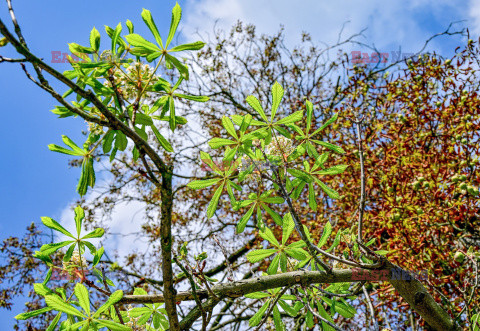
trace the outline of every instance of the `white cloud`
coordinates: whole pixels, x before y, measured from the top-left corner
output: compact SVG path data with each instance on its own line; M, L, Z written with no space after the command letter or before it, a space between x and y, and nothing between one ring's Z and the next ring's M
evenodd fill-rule
M302 30L311 33L315 42L335 43L344 23L343 38L367 29L362 40L368 44L375 44L379 50L386 51L397 50L399 46L406 52L414 52L420 49L426 39L434 34L445 30L450 22L463 15L467 15L466 6L457 6L446 0L433 1L429 0L391 1L374 0L370 1L355 1L349 0L329 1L307 0L302 1L278 0L188 0L185 9L184 33L189 39L197 31L210 33L215 23L223 29L228 29L239 19L247 23L254 23L260 33L272 33L278 31L280 24L284 25L288 44L292 45L299 41ZM476 28L480 30L480 3L472 2L471 14L475 16ZM431 22L434 27L430 27L429 21L435 21ZM439 21L441 26L437 31Z
M118 254L120 261L128 254L135 251L145 253L148 248L148 241L135 234L139 232L141 225L145 219L145 204L138 201L130 202L119 202L112 212L111 221L107 223L108 230L102 240L106 251L110 258L113 258L114 254ZM60 224L72 233L76 233L75 226L74 213L70 205L65 207L61 213L60 220ZM90 192L86 198L87 202L96 200L98 196L98 192ZM100 240L94 239L90 241L98 246ZM106 180L102 180L96 185L103 186L101 182L106 183ZM64 240L67 238L61 238Z

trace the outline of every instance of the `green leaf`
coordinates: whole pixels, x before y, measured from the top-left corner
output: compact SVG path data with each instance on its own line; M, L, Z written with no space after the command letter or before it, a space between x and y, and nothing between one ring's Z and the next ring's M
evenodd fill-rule
M173 148L167 139L163 137L156 127L153 125L152 124L151 128L160 144L165 150L169 152L173 152L174 151Z
M81 153L77 151L73 151L57 145L53 144L49 144L48 146L49 150L69 155L76 156L82 156L86 153L83 151Z
M163 50L163 45L162 40L156 25L149 10L143 9L142 13L141 14L142 18L154 36L154 37L158 44Z
M339 199L340 197L339 193L334 190L330 188L318 179L315 177L314 177L316 182L329 197L333 199Z
M334 240L334 242L331 247L326 250L326 252L330 252L331 251L337 246L340 244L341 235L341 231L338 231Z
M278 268L280 259L280 255L276 255L270 264L267 270L267 272L269 275L273 275L277 273L278 272Z
M331 175L340 174L344 172L348 166L349 165L337 165L324 170L320 170L322 171L315 172L315 174L322 175Z
M248 210L246 214L242 216L242 217L237 225L237 233L242 233L244 230L247 224L253 213L255 206L256 205L252 205L250 209Z
M276 122L275 125L288 124L294 123L301 120L303 117L303 111L297 111L292 114Z
M224 116L222 118L222 124L228 133L236 139L238 139L234 126L232 122L228 117Z
M223 182L217 189L214 194L211 201L210 202L207 209L207 216L208 218L212 218L216 210L218 205L219 199L223 190L224 184Z
M122 46L118 48L121 49L119 48L125 49L126 46L123 41L120 37L120 34L122 30L122 26L121 23L118 23L116 27L111 36L112 42L111 46L112 52L115 56L117 53L117 46L116 48L117 43L121 44L119 45ZM119 40L122 41L119 43Z
M285 253L297 260L300 261L302 261L306 259L308 255L303 249L299 248L287 248L285 251Z
M106 310L111 306L118 302L123 296L123 292L122 290L118 290L113 293L110 296L106 302L97 310L93 316L93 318L98 318L102 312Z
M263 209L270 215L276 224L281 226L283 222L282 219L279 214L270 208L266 205L262 205Z
M314 179L311 175L301 170L295 169L287 169L287 172L291 174L293 176L300 179L305 182L307 183L311 183Z
M60 312L59 312L52 321L49 326L46 330L47 331L54 331L61 317L62 313Z
M278 303L287 314L293 317L295 317L298 313L294 308L289 305L284 301L283 300L279 300Z
M338 114L336 114L331 118L318 129L313 133L310 135L313 136L320 132L324 129L329 125L338 119Z
M345 152L342 148L333 144L326 142L315 140L311 140L314 142L331 150L335 152L340 154L344 154Z
M100 45L100 38L101 38L100 34L96 28L95 27L91 30L90 37L90 45L92 50L94 50L94 52L98 52Z
M95 229L80 239L98 238L103 236L105 231L103 228L97 228Z
M85 286L81 283L77 283L75 286L74 291L75 295L77 298L80 305L89 316L90 313L90 308L89 293Z
M104 253L104 247L102 246L95 252L93 262L93 266L96 266L100 261Z
M211 148L216 149L226 145L230 145L237 144L237 142L233 141L228 139L215 137L210 140L209 143L208 143Z
M290 213L284 214L282 228L283 229L282 238L282 244L284 245L287 241L293 231L295 227L295 224L293 218Z
M134 27L133 23L129 20L127 18L126 25L128 29L130 34L134 33Z
M127 138L122 132L118 131L116 131L115 142L115 146L118 150L123 151L125 150L128 144L128 142Z
M93 54L94 52L95 51L91 48L85 47L75 43L69 43L69 49L72 54L84 53L89 54Z
M45 296L45 301L49 307L50 307L55 310L79 317L85 317L84 315L75 308L66 303L56 295L49 295Z
M257 111L265 122L268 122L268 120L262 107L258 99L254 96L250 95L251 96L247 96L246 101L253 109Z
M171 54L166 54L166 58L165 56L166 61L171 63L174 67L175 66L181 75L185 80L189 80L189 74L188 67L182 63L176 58L170 55Z
M135 124L143 125L147 125L149 126L153 125L153 121L151 117L142 113L138 112L136 113Z
M196 180L191 182L187 184L187 186L193 189L202 189L208 187L217 183L222 179L220 178L215 178L211 179L201 180Z
M284 90L282 86L277 82L275 82L271 89L272 99L271 122L274 118L276 113L284 94Z
M251 263L255 263L261 261L266 258L270 256L276 252L278 250L274 249L261 249L259 250L254 250L250 251L247 255L247 260Z
M306 103L307 116L306 127L306 135L310 131L312 119L313 111L313 106L311 102L307 100Z
M199 102L205 102L209 101L209 97L207 96L196 96L192 95L178 94L173 94L177 97L194 101Z
M146 40L142 37L140 35L136 34L132 34L126 35L125 38L129 44L130 42L130 44L135 47L131 50L132 55L142 56L146 56L154 52L158 52L161 51L156 45Z
M317 205L315 193L314 187L313 183L309 183L308 187L309 189L309 201L308 201L310 208L314 211L318 210L317 209Z
M75 215L75 219L77 235L80 236L82 224L82 220L84 219L85 215L83 208L79 206L77 206L74 211Z
M59 249L70 244L74 242L75 241L63 241L63 242L47 244L42 245L40 249L40 252L43 254L49 255L53 253Z
M251 299L262 299L270 296L269 294L262 292L255 292L247 294L244 296Z
M34 317L52 310L52 308L50 307L45 307L40 309L32 311L19 314L14 317L15 319L20 320L24 320Z
M172 17L169 32L166 43L165 48L167 48L174 36L181 18L181 14L182 14L181 8L177 2L172 10Z
M330 222L328 221L327 221L324 227L322 235L319 241L318 246L319 248L323 247L326 243L332 232L332 227Z
M82 196L86 194L88 187L89 186L93 188L95 184L95 174L93 164L93 158L91 157L85 157L82 162L81 176L80 177L77 187L77 192Z
M75 237L56 221L49 217L41 217L42 223L46 226L52 229L62 233L67 236L75 239Z
M273 309L273 318L275 327L275 331L286 331L285 326L281 318L281 315L279 310L277 306L276 305Z
M70 261L73 254L73 252L76 246L76 244L72 244L67 250L63 258L64 263L65 262L69 262Z
M281 246L280 245L273 233L268 227L265 227L264 230L259 233L260 236L264 239L268 241L273 245L277 247Z
M113 130L109 130L105 135L103 139L103 143L102 148L103 146L103 151L105 154L109 153L112 147L113 142L115 135L115 131Z
M268 300L268 301L264 303L262 307L249 319L249 326L252 327L256 326L257 325L261 322L268 307L270 303L270 300Z
M204 42L198 41L197 42L184 44L183 45L179 45L169 50L169 52L178 52L182 51L199 50L203 48L205 44Z
M112 321L106 320L96 320L96 322L102 326L106 327L110 330L115 331L129 331L133 330L129 327Z

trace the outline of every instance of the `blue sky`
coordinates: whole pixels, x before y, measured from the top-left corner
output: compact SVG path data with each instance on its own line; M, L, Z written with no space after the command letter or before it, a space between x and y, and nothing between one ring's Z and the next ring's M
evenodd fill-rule
M444 31L451 21L464 21L456 27L469 27L472 34L478 38L480 30L480 4L474 2L438 0L392 1L340 1L334 2L322 0L288 1L236 0L188 0L179 2L183 9L184 17L180 23L181 37L188 40L198 39L197 31L202 35L212 32L213 25L217 21L217 27L228 28L238 19L258 25L258 31L269 33L277 31L280 25L284 23L288 45L294 45L302 30L311 32L314 41L335 42L343 23L347 22L344 31L344 36L355 33L366 27L364 42L374 44L383 52L397 51L400 47L406 53L417 52L429 36ZM56 105L55 101L26 78L18 64L0 63L0 97L2 107L1 118L3 123L0 138L2 149L0 172L3 176L0 186L0 240L10 236L21 236L29 223L40 222L40 216L49 216L59 219L70 203L78 197L75 190L79 173L79 168L69 169L67 163L69 157L48 151L47 145L51 143L61 144L61 135L65 134L79 142L84 124L80 119L58 119L49 111ZM31 50L50 63L52 58L52 51L68 52L67 42L76 42L87 46L90 29L94 26L105 36L103 25L115 26L129 18L135 25L136 31L150 37L140 17L142 8L150 9L160 31L167 32L170 20L170 10L176 2L171 0L153 1L33 1L13 1L16 14ZM437 39L429 49L445 56L451 55L455 47L461 44L456 37ZM10 312L0 311L0 317L2 321L22 311L23 305L19 304ZM7 8L3 2L0 6L0 18L10 24ZM15 56L10 47L0 48L0 54L10 58ZM68 64L53 63L52 66L61 71L68 69Z

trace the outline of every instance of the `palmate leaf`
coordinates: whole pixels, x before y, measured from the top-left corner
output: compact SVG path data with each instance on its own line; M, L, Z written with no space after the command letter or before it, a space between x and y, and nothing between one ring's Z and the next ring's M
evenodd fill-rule
M77 187L77 191L80 195L81 196L85 195L87 191L89 186L93 188L95 185L95 173L93 165L93 158L89 156L90 157L84 157L83 161L82 162L81 174Z
M313 136L322 131L329 125L333 123L333 122L337 120L338 116L338 114L336 114L326 122L318 129L311 134L311 136Z
M169 52L176 52L185 51L198 50L202 49L205 45L205 43L200 41L197 41L197 42L180 45L176 46L169 50Z
M272 101L271 118L272 122L274 117L280 104L284 94L284 90L282 86L277 82L275 82L271 89Z
M222 179L220 178L212 178L214 179L199 180L195 180L187 184L187 186L193 189L202 189L208 187L217 183Z
M44 225L65 235L72 238L76 238L73 235L57 222L51 218L49 217L41 217L42 222Z
M270 295L264 292L254 292L245 295L246 298L255 299L262 299L270 296Z
M272 231L267 227L265 227L263 231L258 234L264 239L268 241L274 246L279 247L280 245L278 241L275 237Z
M74 291L75 295L77 298L80 305L87 314L90 315L90 306L89 293L85 286L81 283L77 283L75 286Z
M189 80L189 71L187 66L182 63L176 58L169 54L166 54L165 58L167 63L167 64L171 64L173 66L178 70L180 74L185 80Z
M245 215L243 215L237 225L237 233L242 233L244 230L254 211L255 207L255 205L254 205L252 206L251 206Z
M74 241L62 241L64 242L46 244L42 245L42 246L40 249L40 253L47 255L50 255L55 252L59 249L68 245L72 243L74 243Z
M230 145L237 144L237 142L227 139L223 138L219 138L215 137L216 138L212 138L208 143L211 148L216 149L226 145Z
M327 221L324 227L322 235L319 241L318 246L319 248L323 247L326 243L332 232L332 228L331 223Z
M54 331L57 325L60 320L62 314L63 313L59 312L52 321L46 330L47 331Z
M275 249L262 249L258 250L254 250L250 251L247 255L247 260L251 263L255 263L261 261L266 258L277 252L277 250Z
M165 48L163 46L162 40L157 27L153 19L150 11L145 9L144 8L141 14L142 18L154 36L154 37L161 49Z
M318 179L319 178L314 177L314 178L316 182L329 197L333 199L339 199L340 197L339 193L334 190L330 188Z
M152 124L151 127L154 134L157 139L162 147L167 151L169 152L173 152L174 151L173 148L168 140L160 133L156 127Z
M172 10L172 17L169 32L166 43L165 48L167 48L174 36L181 18L182 11L180 6L179 6L177 2Z
M238 139L238 137L235 131L235 130L234 126L232 122L228 117L224 116L222 118L222 124L225 129L230 135L236 139Z
M98 52L100 44L100 38L101 38L100 34L96 28L95 27L91 30L90 37L90 45L91 47L94 52Z
M303 117L303 111L297 111L292 114L276 122L275 125L279 125L283 124L285 125L287 124L291 124L301 120Z
M271 262L267 270L267 273L270 275L276 274L278 272L278 268L280 260L280 255L276 255L272 261Z
M199 102L205 102L209 101L210 98L207 96L197 96L193 95L177 94L173 94L177 97L194 101Z
M262 107L258 99L254 96L250 95L251 96L247 96L246 101L252 108L258 112L262 119L266 122L268 122L268 120Z
M78 156L82 156L86 154L88 152L83 149L82 149L77 145L69 138L63 134L62 138L63 142L69 147L72 149L70 150L65 148L57 145L53 144L48 145L48 148L52 151L53 151L69 155Z
M322 175L331 175L340 174L344 172L348 166L349 165L337 165L327 169L315 172L315 174Z
M281 318L281 315L279 310L277 306L276 305L273 309L273 317L275 328L276 331L285 331L286 329L284 324Z
M224 185L224 183L222 183L217 189L214 194L208 206L207 211L207 216L208 218L212 218L216 210L218 205L219 199L222 193Z
M311 140L314 142L335 152L340 154L344 154L345 152L342 148L333 144L327 142L316 140Z
M123 292L122 290L118 290L113 293L110 296L106 302L97 310L93 316L93 318L98 318L102 312L103 312L119 301L123 296Z
M105 232L106 231L102 228L97 228L95 229L86 235L81 238L81 239L98 238L103 236Z
M284 245L287 241L293 231L295 227L295 224L293 218L290 213L284 214L282 228L283 229L282 238L282 245Z
M96 320L97 323L104 327L106 327L110 330L115 331L129 331L133 330L129 327L109 320Z
M24 320L34 317L52 310L52 308L50 307L45 307L40 309L32 311L19 314L14 317L15 319L20 320Z
M134 55L141 56L146 56L154 52L157 52L162 51L156 45L146 40L141 36L133 33L133 34L126 35L125 38L134 48L129 51Z
M62 312L79 317L86 317L82 313L72 306L66 303L56 295L48 295L46 296L45 297L45 301L49 307L50 307L55 310Z
M249 320L249 326L252 327L257 326L262 320L266 311L269 306L270 302L270 300L267 300L263 305Z
M84 219L85 215L83 208L79 206L77 206L74 210L75 217L73 218L75 219L77 235L80 236L82 224L82 220Z

